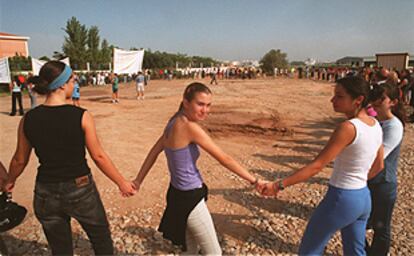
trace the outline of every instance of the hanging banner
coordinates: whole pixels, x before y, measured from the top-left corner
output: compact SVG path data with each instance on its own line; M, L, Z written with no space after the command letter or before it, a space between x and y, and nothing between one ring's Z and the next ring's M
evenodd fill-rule
M11 83L10 71L9 67L8 58L6 57L2 58L0 58L0 83Z
M37 76L38 75L41 68L47 61L39 60L40 59L31 58L32 60L32 67L33 75ZM64 59L60 60L62 62L69 66L70 66L69 56Z
M36 59L32 57L31 59L32 63L32 68L33 74L34 76L38 76L39 74L39 72L41 68L41 67L47 62L42 60Z
M117 74L135 74L142 70L142 66L144 54L144 50L132 51L127 51L114 48L114 70L113 72Z

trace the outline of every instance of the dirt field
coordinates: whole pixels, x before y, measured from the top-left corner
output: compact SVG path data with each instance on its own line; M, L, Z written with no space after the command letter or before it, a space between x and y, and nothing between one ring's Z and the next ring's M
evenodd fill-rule
M219 81L219 85L211 86L213 93L212 112L207 120L202 124L220 146L252 172L265 179L274 179L283 177L312 160L324 145L335 126L343 117L333 112L330 101L333 89L330 83L280 78L265 80L237 80ZM260 197L243 182L217 163L212 157L203 152L198 163L204 179L210 190L208 205L213 217L224 253L229 254L295 254L310 215L325 193L331 170L331 165L307 182L285 189L277 199ZM147 88L145 101L136 101L134 84L120 84L120 104L110 104L110 86L81 88L81 105L92 113L96 122L98 135L104 148L124 176L132 179L136 174L148 151L161 133L168 119L178 107L184 87L192 81L175 80L171 81L151 81ZM88 156L88 161L107 210L117 254L133 253L140 254L166 254L180 252L164 240L156 231L165 203L165 195L169 181L166 158L162 153L137 195L127 199L120 197L116 187L100 172ZM393 221L392 255L410 255L414 253L413 215L414 204L412 188L414 177L412 170L413 160L413 127L410 123L406 128L399 173L400 183L398 200ZM3 236L12 254L47 254L46 242L32 209L33 188L38 162L33 152L31 160L22 176L18 180L13 196L14 200L27 207L29 211L28 217L24 224ZM10 97L0 97L0 159L7 167L16 146L16 130L20 117L9 117ZM91 255L90 247L78 225L74 223L76 254ZM326 253L333 255L342 254L340 238L337 234L329 244ZM29 102L27 95L23 102L28 108Z

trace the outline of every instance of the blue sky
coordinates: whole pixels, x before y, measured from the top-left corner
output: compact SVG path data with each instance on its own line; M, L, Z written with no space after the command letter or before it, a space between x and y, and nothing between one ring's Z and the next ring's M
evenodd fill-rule
M335 60L345 56L368 56L383 52L408 52L414 55L414 0L408 0L284 0L172 0L142 1L122 0L118 1L102 0L0 0L0 32L29 36L29 50L32 57L51 56L54 51L61 51L65 33L62 29L73 15L88 27L95 25L99 27L101 39L106 38L109 43L125 49L140 47L170 52L213 57L220 60L258 60L270 49L280 49L288 54L288 60L303 60L309 57L324 61Z

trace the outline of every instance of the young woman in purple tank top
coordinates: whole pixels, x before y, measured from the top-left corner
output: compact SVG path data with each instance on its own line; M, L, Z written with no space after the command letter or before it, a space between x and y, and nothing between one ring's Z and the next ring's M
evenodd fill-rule
M164 150L166 155L171 178L170 186L167 195L167 206L161 221L159 229L165 237L177 245L181 245L186 253L198 255L200 248L203 254L212 254L217 255L221 254L221 250L210 214L206 206L207 189L196 166L196 161L199 155L198 146L199 146L220 162L223 166L244 179L257 188L264 183L255 177L217 146L203 129L197 123L207 118L212 100L212 93L208 87L200 83L192 83L185 89L182 102L178 111L169 121L164 132L149 152L134 182L138 191L144 179L154 164L159 154Z

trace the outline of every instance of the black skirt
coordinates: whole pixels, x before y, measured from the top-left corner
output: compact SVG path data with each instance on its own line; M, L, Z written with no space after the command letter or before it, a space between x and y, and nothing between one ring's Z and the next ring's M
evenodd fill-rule
M208 189L204 182L202 186L203 187L187 191L182 191L175 188L170 184L167 194L167 205L162 218L158 231L163 233L163 237L169 240L176 245L182 246L183 251L187 251L186 245L186 241L185 237L186 233L187 220L190 213L203 198L207 201Z

